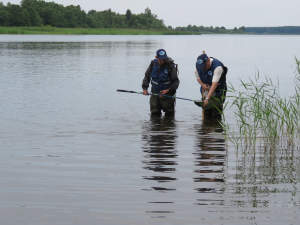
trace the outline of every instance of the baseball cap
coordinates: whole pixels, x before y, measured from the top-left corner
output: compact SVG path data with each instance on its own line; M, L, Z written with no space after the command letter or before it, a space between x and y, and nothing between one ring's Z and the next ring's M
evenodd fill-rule
M166 51L164 49L160 49L156 51L156 55L160 60L168 58Z
M197 65L197 69L203 69L206 65L207 60L208 62L208 56L205 54L200 54L202 55L198 56L196 64Z

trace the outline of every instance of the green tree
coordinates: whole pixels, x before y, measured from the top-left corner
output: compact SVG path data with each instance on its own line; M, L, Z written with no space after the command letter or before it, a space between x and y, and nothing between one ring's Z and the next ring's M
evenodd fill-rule
M247 29L243 26L239 28L240 31L245 32L246 30Z
M152 10L147 7L144 12L144 16L145 15L149 17L153 17L154 16L151 12L151 11ZM156 17L155 16L155 18L156 18Z
M98 20L94 17L90 15L88 15L86 19L87 21L87 25L92 28L98 28L99 26Z
M51 17L54 11L54 9L49 5L48 5L42 9L41 17L42 17L44 25L51 25L51 19L52 19Z
M65 18L64 13L61 13L63 12L56 10L58 11L53 11L49 21L51 26L60 27L67 27L67 22Z
M75 27L84 27L84 26L86 23L86 15L84 11L82 10L81 9L80 5L75 6L71 5L72 6L67 6L66 9L68 9L72 10L76 18L76 21L74 21L75 25Z
M129 22L129 27L133 28L137 28L137 24L139 23L139 17L138 16L133 14L130 19Z
M74 13L71 9L67 9L65 12L65 14L66 26L70 28L74 28L76 27L76 23L77 19Z
M197 26L195 25L192 26L192 31L194 32L198 32L199 31Z
M26 8L30 6L34 6L36 4L37 0L21 0L20 4L22 8Z
M30 20L31 26L38 26L44 23L37 10L37 9L41 1L39 2L36 0L22 0L21 2L21 6L23 9L27 9L28 12L30 16Z
M9 26L9 14L8 7L4 6L2 2L0 2L0 26Z
M30 22L32 26L38 26L44 23L43 22L43 21L39 14L35 8L31 6L26 6L28 7L22 7L26 9L27 9L28 12L30 16Z
M166 28L163 23L163 20L154 20L152 23L152 24L151 28L156 29L166 29Z
M22 11L22 9L19 5L11 4L9 7L8 22L10 27L11 26L23 26L25 25L24 20L24 15Z
M126 17L127 21L129 21L131 17L131 13L132 15L131 10L127 9L126 13Z
M23 25L24 26L28 27L31 26L30 15L28 11L26 10L28 9L23 8L22 11Z
M104 27L108 28L112 27L119 28L124 28L128 27L137 28L167 29L163 20L157 18L158 15L152 14L151 10L147 7L143 13L137 15L131 13L130 9L127 9L126 14L117 14L110 9L98 12L95 10L90 10L87 14L78 4L77 6L71 5L65 7L54 2L45 2L45 0L21 0L20 6L9 3L9 1L5 7L1 1L0 4L0 26L32 26L49 25L59 27L88 27L99 28Z
M94 15L96 12L96 10L90 10L88 13L88 15Z
M198 27L198 29L200 32L204 31L204 27L202 25Z

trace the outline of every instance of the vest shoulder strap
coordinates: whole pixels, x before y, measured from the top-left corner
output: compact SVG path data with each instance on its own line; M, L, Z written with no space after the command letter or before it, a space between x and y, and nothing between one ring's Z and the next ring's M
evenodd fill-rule
M173 66L174 66L176 71L177 75L179 75L178 64L175 64L174 61L169 62L165 63L167 64L168 74L171 79L171 74L170 72ZM151 65L152 71L155 63L154 61L156 60L151 60Z
M173 62L167 63L168 73L170 78L170 75L171 77L170 72L173 66L175 68L177 75L179 75L178 66L178 64L176 64L172 61Z
M228 68L225 66L223 66L223 72L221 76L221 79L225 79L228 71Z
M153 69L154 64L155 64L154 60L151 60L151 68Z

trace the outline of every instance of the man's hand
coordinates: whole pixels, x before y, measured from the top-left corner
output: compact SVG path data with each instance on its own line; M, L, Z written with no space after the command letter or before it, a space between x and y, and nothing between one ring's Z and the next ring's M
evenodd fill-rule
M209 100L207 99L205 99L203 103L203 108L205 109L207 105Z
M209 91L210 87L208 84L205 84L201 87L205 90L203 91Z
M165 90L160 91L160 95L159 97L163 97L161 95L166 95L169 91L169 89Z
M145 90L141 93L143 93L143 95L149 95L147 90Z

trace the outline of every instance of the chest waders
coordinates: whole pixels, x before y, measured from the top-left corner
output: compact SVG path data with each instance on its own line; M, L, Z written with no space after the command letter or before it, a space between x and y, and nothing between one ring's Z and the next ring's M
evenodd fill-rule
M157 63L157 60L154 60L154 62L151 75L151 82L154 93L159 93L160 91L168 89L170 85L171 81L170 82L169 71L167 65L165 64L161 66Z
M228 69L228 68L223 65L224 64L215 58L214 57L210 68L206 71L198 68L198 63L196 63L196 67L200 78L202 82L211 86L212 85L212 81L213 75L215 69L220 66L223 68L223 72L220 79L214 94L209 100L208 104L206 105L204 113L207 114L216 114L221 113L219 112L223 110L223 102L224 104L227 89L226 80L226 76ZM202 87L201 85L200 91L202 94Z
M160 91L169 89L171 82L169 74L169 69L167 64L161 65L159 65L157 59L153 61L153 66L151 76L152 92L157 94L161 92ZM175 98L161 97L152 95L150 98L150 107L151 113L156 113L160 114L162 109L165 113L174 113L175 103ZM169 95L172 93L168 94Z

